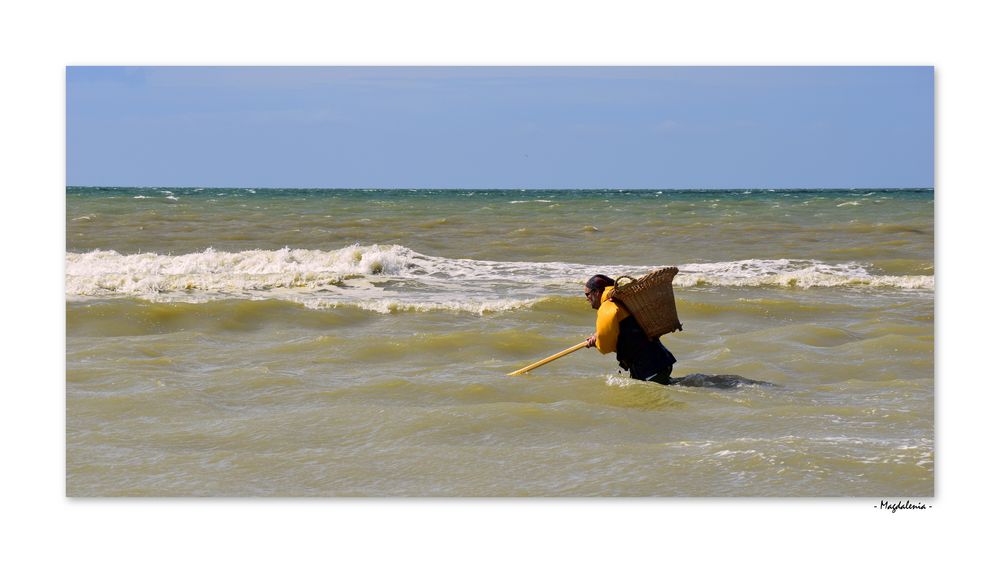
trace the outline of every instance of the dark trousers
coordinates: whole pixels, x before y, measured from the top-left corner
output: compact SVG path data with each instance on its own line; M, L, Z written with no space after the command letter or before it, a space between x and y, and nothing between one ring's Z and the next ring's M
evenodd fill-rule
M644 380L657 383L664 385L670 385L673 381L671 377L673 366L671 365L662 369L655 375ZM642 378L631 376L636 379L642 379Z
M657 339L649 340L634 318L630 316L620 322L620 330L616 348L619 365L630 372L630 377L640 380L651 381L666 385L670 384L672 368L676 360L672 353Z

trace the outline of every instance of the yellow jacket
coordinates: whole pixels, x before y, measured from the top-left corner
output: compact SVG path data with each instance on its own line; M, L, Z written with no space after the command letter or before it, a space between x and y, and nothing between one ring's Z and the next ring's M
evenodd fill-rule
M613 287L606 287L602 293L601 304L597 312L596 329L596 347L602 354L615 353L619 334L619 323L630 315L626 309L610 299L610 294Z

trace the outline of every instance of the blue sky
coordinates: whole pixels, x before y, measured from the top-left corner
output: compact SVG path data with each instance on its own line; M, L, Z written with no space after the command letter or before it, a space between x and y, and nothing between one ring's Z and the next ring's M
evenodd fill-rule
M934 182L934 75L932 67L67 67L67 185L99 186L520 188L931 188Z

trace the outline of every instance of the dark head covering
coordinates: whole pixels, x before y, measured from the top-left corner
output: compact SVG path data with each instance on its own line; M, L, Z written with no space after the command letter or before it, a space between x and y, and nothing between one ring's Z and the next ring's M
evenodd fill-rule
M602 274L598 274L593 276L587 281L585 285L588 290L604 289L606 287L614 285L614 280L607 276Z

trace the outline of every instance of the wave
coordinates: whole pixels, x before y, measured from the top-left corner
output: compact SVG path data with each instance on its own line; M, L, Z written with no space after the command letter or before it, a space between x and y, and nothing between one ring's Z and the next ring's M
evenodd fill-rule
M869 273L864 265L858 263L828 264L813 260L799 260L779 259L775 260L746 260L730 262L705 264L688 264L680 267L682 273L675 278L674 286L679 287L710 286L745 287L793 287L806 289L814 287L863 287L913 289L934 289L934 277L923 275L906 275L902 276L878 275Z
M275 251L220 252L210 248L203 252L176 256L150 253L123 255L115 251L96 250L88 253L68 253L66 263L67 293L83 295L106 292L138 294L193 290L213 291L267 290L277 288L307 287L312 288L335 284L350 276L397 274L403 271L407 263L407 254L402 247L360 247L356 245L331 252L312 250L291 250L287 248Z
M185 329L237 332L254 329L266 325L273 327L308 327L322 330L344 328L361 324L370 317L369 313L400 313L457 312L484 315L522 308L531 308L537 303L561 298L476 304L470 303L411 304L386 301L368 303L312 303L281 299L219 299L202 302L158 301L139 298L123 299L83 300L71 303L66 319L68 334L83 335L94 334L118 336L167 333ZM572 310L586 311L586 303L574 299Z
M349 304L377 312L453 310L483 313L529 307L544 297L577 295L583 282L595 272L636 276L660 266L614 265L591 265L562 262L509 262L449 258L426 255L400 245L354 245L335 250L280 249L227 252L212 250L175 256L151 253L121 254L110 249L66 254L66 295L71 298L95 296L133 296L155 301L201 302L223 298L285 299L319 309ZM681 272L674 280L677 288L707 287L772 287L806 289L816 287L842 287L916 289L934 289L934 276L893 276L872 274L862 263L829 264L813 260L751 260L679 265Z

